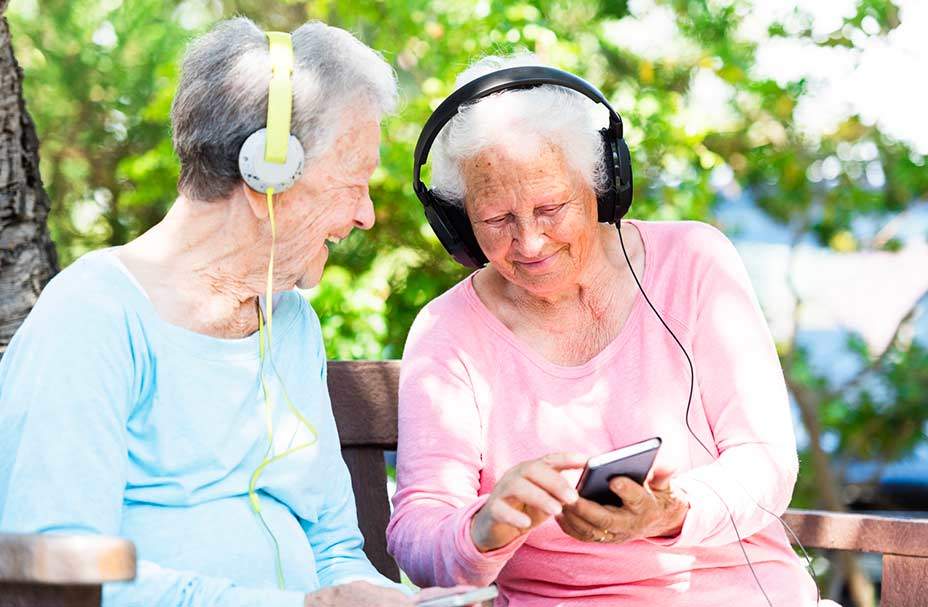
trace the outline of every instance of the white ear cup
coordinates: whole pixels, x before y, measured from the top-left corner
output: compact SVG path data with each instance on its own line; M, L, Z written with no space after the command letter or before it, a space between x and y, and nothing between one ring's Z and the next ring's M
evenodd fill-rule
M239 155L239 168L241 176L253 190L263 193L273 187L275 194L285 191L302 175L304 159L304 151L298 139L290 134L286 162L282 164L267 162L265 158L266 134L268 129L262 128L250 135L242 145Z

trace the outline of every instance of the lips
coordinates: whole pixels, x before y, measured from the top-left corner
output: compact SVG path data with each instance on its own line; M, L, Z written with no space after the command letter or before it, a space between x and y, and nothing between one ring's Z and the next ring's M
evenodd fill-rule
M330 242L336 244L343 240L350 233L350 229L340 234L335 233L327 235L325 239L326 242Z
M534 270L546 269L553 264L555 258L561 250L559 250L545 256L528 259L518 259L512 260L512 263L519 265L527 269Z

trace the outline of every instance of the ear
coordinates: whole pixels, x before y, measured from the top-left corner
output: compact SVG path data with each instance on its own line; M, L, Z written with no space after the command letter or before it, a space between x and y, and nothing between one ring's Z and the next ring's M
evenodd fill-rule
M254 190L243 181L241 185L243 196L246 200L252 212L258 220L266 220L268 216L267 197L265 193L258 192Z

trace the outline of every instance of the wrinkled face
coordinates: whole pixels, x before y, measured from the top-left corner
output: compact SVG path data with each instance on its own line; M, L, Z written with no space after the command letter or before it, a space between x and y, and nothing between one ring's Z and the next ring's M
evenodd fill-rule
M287 284L307 288L319 283L328 255L327 241L336 242L346 237L353 228L368 229L374 225L374 211L367 184L379 161L380 127L374 115L346 127L325 154L312 160L300 180L280 196L277 209L278 237L277 253L279 270L275 275L284 277Z
M569 166L558 147L542 143L538 154L515 157L498 147L488 148L466 163L463 169L466 195L465 207L479 244L492 265L507 281L537 296L555 295L576 286L597 241L598 226L595 194L579 174Z

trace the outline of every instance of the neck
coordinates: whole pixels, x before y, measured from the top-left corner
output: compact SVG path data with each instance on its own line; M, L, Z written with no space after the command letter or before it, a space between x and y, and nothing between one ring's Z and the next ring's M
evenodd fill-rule
M255 217L242 195L224 201L206 202L179 197L163 220L149 231L124 247L123 259L146 289L159 312L167 320L195 331L221 337L241 337L252 333L257 329L256 297L264 292L271 240L269 226Z

